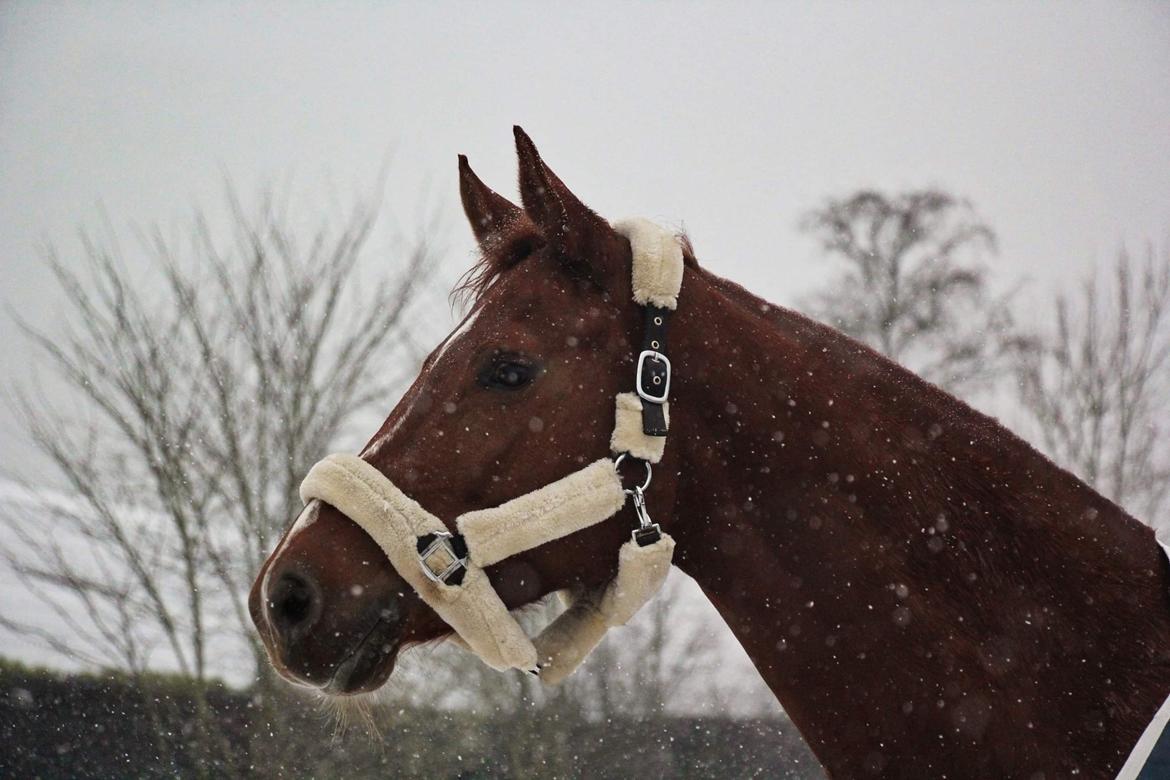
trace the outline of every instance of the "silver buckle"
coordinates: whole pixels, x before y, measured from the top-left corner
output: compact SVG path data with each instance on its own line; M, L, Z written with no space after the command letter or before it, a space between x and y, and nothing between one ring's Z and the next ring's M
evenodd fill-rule
M671 379L671 364L666 355L654 350L643 350L639 355L636 370L636 378L635 387L638 395L645 400L657 404L665 403L669 395ZM645 390L642 385L642 373L646 359L664 363L666 368L665 380L660 394L656 395Z
M460 570L466 570L468 562L466 557L460 558L457 554L451 541L453 534L446 531L436 531L432 534L435 538L418 555L420 566L425 576L433 582L446 585L449 577Z

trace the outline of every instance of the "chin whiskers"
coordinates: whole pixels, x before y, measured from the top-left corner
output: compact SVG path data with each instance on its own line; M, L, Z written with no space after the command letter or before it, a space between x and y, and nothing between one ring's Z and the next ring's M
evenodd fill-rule
M332 721L333 739L339 740L355 728L359 729L368 737L376 741L381 741L383 736L374 715L374 710L378 696L376 692L342 696L322 696L320 700L322 709L328 719Z

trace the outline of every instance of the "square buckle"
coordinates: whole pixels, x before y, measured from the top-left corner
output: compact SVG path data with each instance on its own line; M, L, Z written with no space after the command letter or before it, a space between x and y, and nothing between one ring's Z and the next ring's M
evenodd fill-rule
M420 537L417 544L420 567L427 578L436 583L461 585L468 568L468 559L465 545L460 538L457 542L452 533L445 531L436 531L426 536Z
M664 404L668 398L671 380L671 364L666 355L654 350L643 350L639 355L636 371L636 391L641 398L649 402L657 404ZM647 365L647 360L652 361L651 365Z

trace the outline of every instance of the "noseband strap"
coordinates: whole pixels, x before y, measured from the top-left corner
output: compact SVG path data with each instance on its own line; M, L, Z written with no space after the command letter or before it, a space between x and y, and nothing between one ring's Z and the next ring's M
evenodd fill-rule
M403 492L371 464L354 455L332 454L312 467L299 489L302 501L320 500L335 507L363 528L385 553L395 569L456 633L458 640L495 669L516 668L536 672L550 685L568 677L610 628L624 624L659 590L670 569L675 542L650 521L643 492L649 483L650 466L662 458L669 419L670 362L665 353L668 316L676 307L683 274L682 248L673 235L647 220L635 219L614 224L615 230L629 238L632 252L634 301L645 308L646 326L636 371L635 392L617 394L611 450L646 462L647 484L626 490L614 459L603 458L552 483L493 508L464 513L453 521L457 534ZM570 606L531 641L494 590L483 569L507 558L584 529L615 516L629 495L633 497L640 526L620 549L617 576L600 587L565 594Z

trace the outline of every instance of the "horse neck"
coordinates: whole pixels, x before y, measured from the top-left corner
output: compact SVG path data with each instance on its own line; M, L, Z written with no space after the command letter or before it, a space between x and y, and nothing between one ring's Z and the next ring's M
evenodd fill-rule
M699 582L820 759L835 773L864 774L899 753L927 773L945 753L971 767L1003 768L1004 757L986 749L987 744L1015 744L1022 733L1036 738L1019 756L1055 767L1122 759L1170 687L1170 669L1160 650L1170 644L1166 571L1151 531L990 419L835 331L754 298L736 286L700 271L688 273L673 336L672 448L679 477L669 529L679 543L675 561ZM1102 727L1086 726L1087 713L1109 722Z

